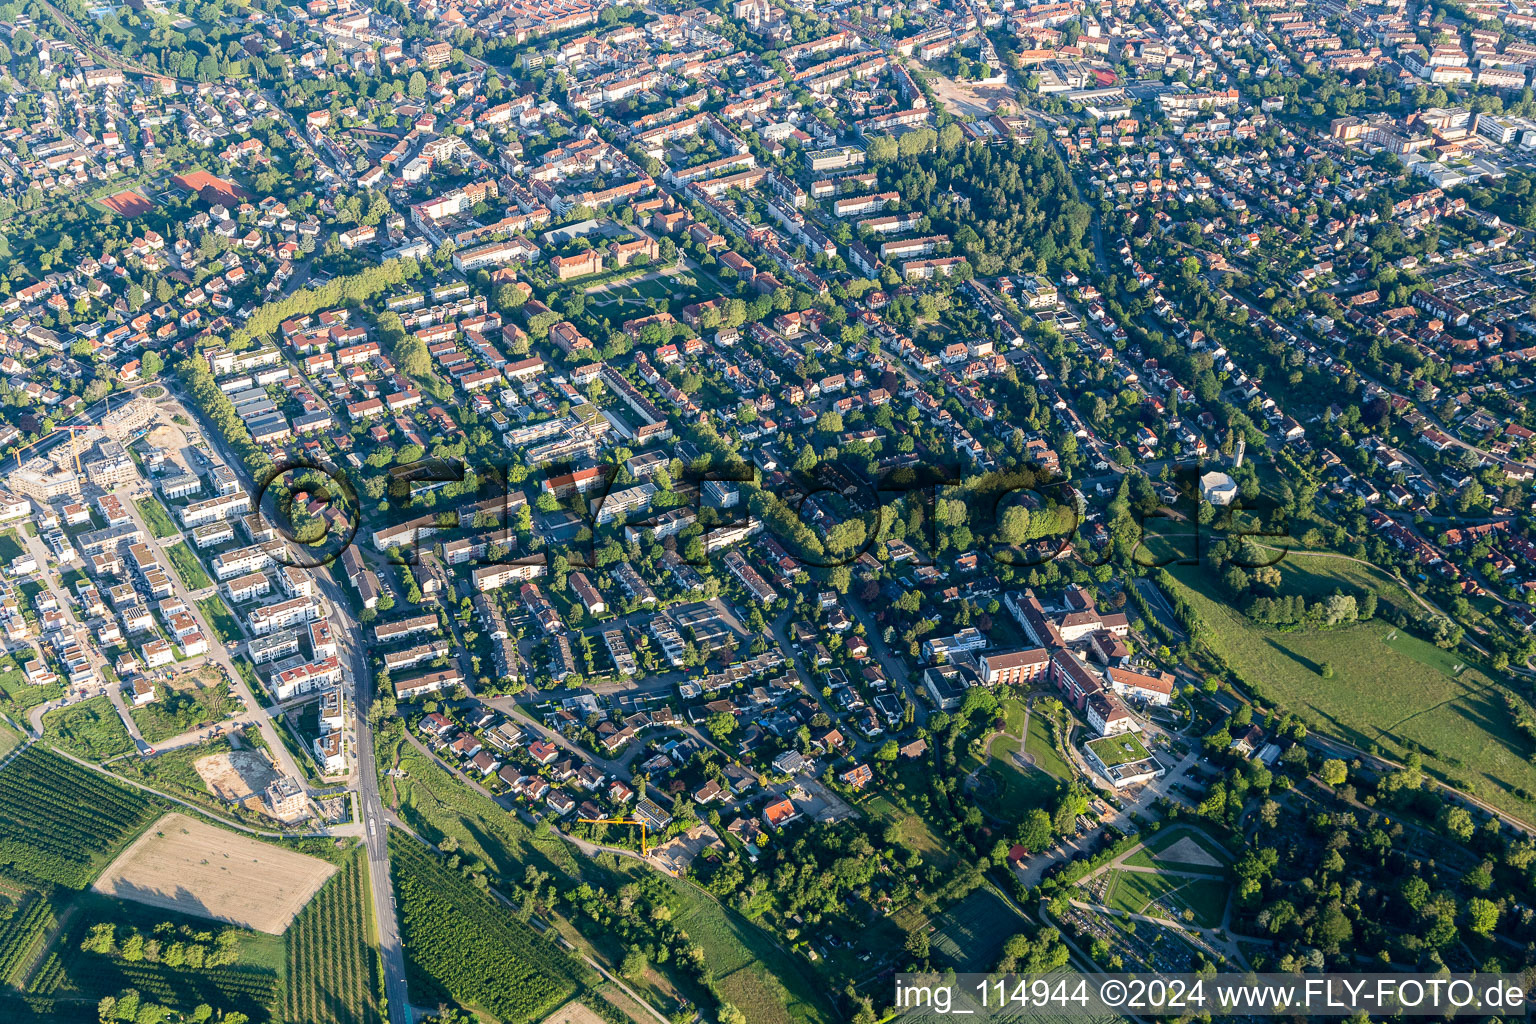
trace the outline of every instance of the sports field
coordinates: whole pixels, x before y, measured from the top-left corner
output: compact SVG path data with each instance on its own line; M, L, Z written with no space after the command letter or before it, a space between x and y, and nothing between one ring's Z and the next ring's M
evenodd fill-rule
M1157 867L1218 875L1223 874L1231 857L1209 838L1193 830L1182 828L1170 828L1159 832L1141 848L1125 858L1123 863L1128 866Z
M133 188L100 198L99 202L113 212L125 217L132 218L148 212L153 208L153 203L141 193Z

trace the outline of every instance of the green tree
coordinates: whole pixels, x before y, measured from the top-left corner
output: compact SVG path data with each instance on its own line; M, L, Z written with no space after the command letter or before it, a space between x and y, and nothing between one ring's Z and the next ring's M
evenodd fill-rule
M1033 808L1024 819L1018 839L1020 845L1034 854L1049 846L1053 833L1051 815L1042 808Z
M1497 903L1482 897L1474 897L1466 904L1466 916L1468 927L1474 932L1483 936L1491 935L1498 922L1500 915L1500 909Z
M1474 832L1474 824L1470 814L1465 808L1457 806L1451 806L1445 808L1441 815L1441 825L1448 833L1463 842L1470 840Z
M735 730L737 725L734 715L726 711L720 711L712 714L706 721L706 728L714 739L718 742L725 742Z
M1324 761L1319 770L1319 776L1327 785L1335 787L1342 785L1348 778L1348 768L1344 761L1336 758L1332 758Z
M930 954L930 941L926 929L926 921L908 933L905 943L905 950L919 961L925 961Z
M1003 512L999 522L998 537L1005 545L1020 545L1029 539L1030 518L1028 510L1022 506L1014 505L1006 508Z

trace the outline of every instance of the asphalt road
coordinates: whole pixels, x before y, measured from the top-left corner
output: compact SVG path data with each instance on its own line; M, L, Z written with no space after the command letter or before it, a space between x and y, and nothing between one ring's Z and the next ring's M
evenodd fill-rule
M327 569L312 570L333 614L339 656L352 683L350 695L355 715L354 757L364 841L368 857L376 928L385 978L385 987L391 1024L412 1024L402 943L390 880L387 844L387 822L378 783L372 733L367 717L374 695L361 626L353 615L349 601ZM230 452L220 436L192 405L182 402L185 413L198 423L210 444L216 445L223 459L250 485L243 463Z
M353 683L351 694L355 715L355 745L354 754L360 810L364 825L363 836L369 863L376 930L379 940L391 1024L411 1024L413 1016L410 1010L403 949L390 879L387 845L387 821L379 787L371 725L367 716L374 697L372 675L368 669L361 625L354 618L345 595L326 569L314 573L330 602L337 627L338 650Z

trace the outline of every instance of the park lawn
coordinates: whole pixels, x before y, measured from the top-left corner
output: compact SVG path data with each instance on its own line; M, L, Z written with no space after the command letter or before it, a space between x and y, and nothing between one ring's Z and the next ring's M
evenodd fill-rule
M625 305L644 306L653 299L669 302L675 292L685 296L698 287L698 279L692 272L678 267L668 272L664 270L659 273L655 268L642 269L635 279L610 281L605 288L600 285L586 291L588 304L599 306Z
M163 506L153 498L136 499L135 504L146 524L155 538L162 538L172 536L179 532Z
M1048 808L1057 791L1057 780L1041 771L1020 769L1011 761L1010 752L1017 752L1017 744L1005 735L994 742L991 755L984 764L973 754L968 755L961 766L961 771L967 774L980 768L976 789L978 804L993 817L1011 821L1036 808Z
M201 564L185 542L178 542L167 547L166 552L186 587L190 590L196 591L212 586L212 581L203 568Z
M1004 733L1016 739L1022 738L1026 712L1026 708L1023 702L1015 698L1006 698L999 702L999 708L1003 715L1004 727Z
M43 738L62 748L84 758L98 761L132 751L134 744L110 699L105 696L98 696L50 711L43 718Z
M1104 737L1086 744L1107 768L1143 760L1151 756L1142 741L1133 733L1125 733L1120 735Z
M1181 920L1185 909L1192 911L1196 925L1207 928L1217 928L1223 919L1229 888L1225 881L1214 879L1195 879L1163 874L1131 871L1114 871L1104 901L1104 906L1137 914Z
M226 645L237 643L241 637L240 625L222 598L217 593L207 598L197 601L197 605L211 629L219 640Z
M974 891L932 921L936 930L930 938L930 957L936 968L952 967L959 972L980 973L992 971L1000 958L1004 942L1014 934L1030 929L1027 921L1020 917L992 889L983 887Z
M1035 766L1058 780L1068 780L1076 774L1054 745L1051 738L1050 724L1044 715L1038 713L1030 715L1029 732L1025 742L1025 751L1032 759Z
M0 533L0 564L9 565L21 557L25 552L24 546L19 541L14 531L8 529Z
M1182 594L1206 624L1210 648L1246 680L1258 682L1266 699L1299 716L1310 728L1398 759L1417 750L1431 772L1508 810L1529 814L1531 795L1536 793L1536 766L1529 761L1531 743L1515 727L1501 697L1490 689L1493 681L1478 668L1466 665L1457 653L1445 651L1377 619L1335 629L1283 632L1256 624L1217 597L1214 583L1197 567L1176 566L1170 569ZM1319 672L1324 663L1332 663L1335 678L1325 680Z

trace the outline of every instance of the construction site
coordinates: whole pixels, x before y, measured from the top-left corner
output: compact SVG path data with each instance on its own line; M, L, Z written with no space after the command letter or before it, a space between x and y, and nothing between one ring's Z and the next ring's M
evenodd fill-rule
M42 506L64 499L79 497L86 482L105 491L135 477L136 471L126 449L127 444L143 434L155 418L156 408L153 401L144 397L133 397L115 408L108 408L96 423L64 426L15 451L6 479L9 489L18 496L28 498Z

